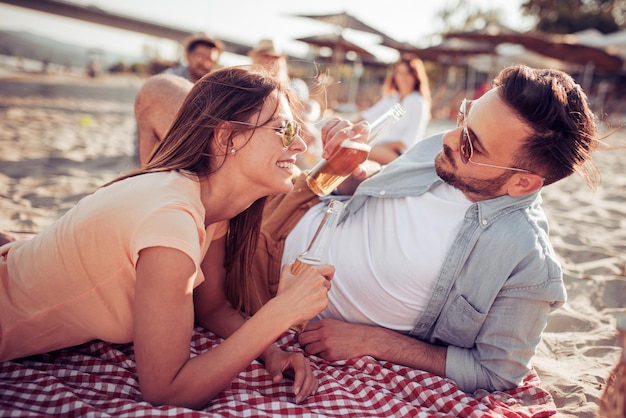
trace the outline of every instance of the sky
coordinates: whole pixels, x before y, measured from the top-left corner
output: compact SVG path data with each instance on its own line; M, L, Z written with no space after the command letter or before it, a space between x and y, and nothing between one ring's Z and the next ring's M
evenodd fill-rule
M438 30L433 25L437 11L452 0L394 0L387 3L380 0L316 0L312 3L293 0L189 0L166 1L144 0L65 0L78 4L95 6L107 11L209 34L219 38L227 39L252 45L262 38L272 38L282 51L295 55L305 54L308 46L294 38L331 33L335 27L311 19L293 16L297 14L326 14L346 12L399 41L404 41L423 46L424 38ZM181 49L176 43L132 32L84 22L24 8L0 3L0 30L14 30L27 31L61 41L88 47L98 47L110 51L141 56L146 46L159 51L161 57L167 59L177 59ZM471 4L484 9L501 9L504 23L514 28L521 29L528 26L528 19L523 19L519 10L522 0L470 0ZM395 52L378 45L378 38L360 33L345 31L346 38L363 46L386 61L392 61L397 57ZM238 61L232 55L229 60Z

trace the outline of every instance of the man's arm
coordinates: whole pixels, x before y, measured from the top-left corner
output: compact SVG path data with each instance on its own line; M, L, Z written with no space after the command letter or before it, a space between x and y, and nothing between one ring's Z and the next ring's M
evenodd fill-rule
M304 346L307 353L317 355L329 361L334 361L368 355L380 360L384 360L433 373L445 377L447 348L427 343L388 329L369 325L353 324L338 320L326 319L309 323L304 332L299 335L299 343Z
M428 343L389 329L369 325L353 324L338 320L327 319L309 323L298 339L306 352L317 355L329 361L333 361L368 355L380 360L384 360L433 373L454 380L461 390L471 393L478 389L485 389L491 391L509 389L519 384L530 370L531 361L546 324L548 314L552 310L550 301L535 300L531 298L502 296L493 303L489 315L481 325L473 341L466 341L460 346L451 344L446 347ZM469 332L472 327L468 322L456 321L459 325L458 335Z
M378 162L371 160L367 160L358 166L351 175L337 187L335 193L341 195L352 195L360 184L365 180L380 171L382 167Z
M138 92L134 104L137 127L137 142L139 162L142 167L146 164L153 151L167 133L176 115L186 96L191 89L193 84L184 78L170 74L160 74L151 77L146 80Z
M368 158L375 161L379 162L381 164L388 164L400 156L404 152L406 148L405 144L401 141L394 141L382 144L378 144L373 146Z

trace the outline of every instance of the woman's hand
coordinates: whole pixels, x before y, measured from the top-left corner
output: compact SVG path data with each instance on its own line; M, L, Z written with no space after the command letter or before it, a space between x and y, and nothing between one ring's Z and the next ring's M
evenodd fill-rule
M321 158L328 159L334 153L344 140L349 139L355 142L367 143L369 135L369 124L365 121L361 121L355 124L347 120L338 118L332 118L322 127L321 131L324 148ZM351 194L358 184L374 173L380 170L380 164L364 159L354 170L351 174L353 175L343 182L351 185L345 186L339 190L340 194Z
M328 301L327 294L331 287L330 281L334 274L335 268L330 265L307 266L300 272L296 275L291 273L291 268L294 263L287 263L282 270L278 290L275 298L275 302L280 302L283 307L284 314L291 319L291 324L299 324L310 319L326 308Z
M315 394L319 384L311 369L309 359L299 352L286 352L272 344L263 354L261 358L265 364L266 369L274 383L278 383L282 380L283 376L288 376L294 380L293 389L296 403L299 403L309 396Z
M349 138L356 142L368 143L368 124L365 120L355 124L347 120L335 117L328 120L321 129L321 134L324 150L322 154L322 158L328 158L334 151L344 140Z

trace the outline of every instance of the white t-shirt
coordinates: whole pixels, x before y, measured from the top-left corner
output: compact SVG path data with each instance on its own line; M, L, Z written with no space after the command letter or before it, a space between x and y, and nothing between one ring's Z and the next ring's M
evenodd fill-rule
M383 144L388 142L401 141L408 148L420 140L424 138L426 128L430 118L430 106L424 97L419 92L414 91L401 100L399 94L395 93L388 96L384 97L371 107L361 113L362 117L370 123L376 119L397 103L400 103L407 113L400 119L385 133L378 140L377 144Z
M459 190L444 183L422 195L400 198L368 199L364 207L339 225L332 240L328 263L334 265L336 270L329 296L329 306L317 317L340 319L351 322L377 325L400 331L409 331L427 304L433 284L438 276L443 260L461 225L464 215L471 203ZM287 237L282 264L293 260L306 248L321 220L326 206L321 202L309 210Z

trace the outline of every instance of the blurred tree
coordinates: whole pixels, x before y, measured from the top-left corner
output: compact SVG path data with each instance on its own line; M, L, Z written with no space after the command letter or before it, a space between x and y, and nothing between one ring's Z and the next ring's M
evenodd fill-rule
M567 34L581 31L587 29L596 29L603 33L611 33L626 28L626 0L525 0L520 7L526 16L534 16L537 20L537 30L549 33Z
M437 34L452 32L470 31L482 29L490 24L498 24L502 22L501 16L502 12L493 8L482 10L473 0L458 0L454 1L449 1L437 12L434 25Z

